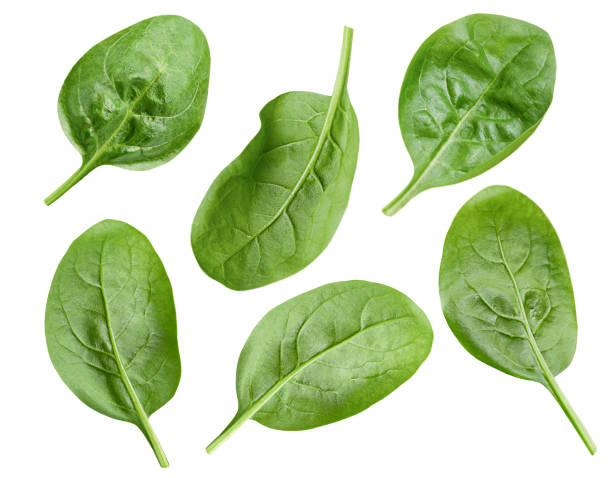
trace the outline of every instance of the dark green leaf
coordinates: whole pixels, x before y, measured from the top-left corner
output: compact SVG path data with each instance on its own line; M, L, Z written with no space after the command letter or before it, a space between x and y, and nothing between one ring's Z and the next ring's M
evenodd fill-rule
M198 209L193 225L191 239L194 253L202 269L211 277L232 289L241 290L256 288L284 278L301 270L309 264L326 248L337 228L347 206L356 165L359 139L357 120L346 91L351 46L352 30L346 29L336 85L332 97L306 92L292 92L281 95L267 104L261 112L261 129L241 154L215 180Z
M250 417L268 427L284 430L303 430L331 423L359 413L386 396L414 374L431 350L433 335L430 324L423 312L405 295L387 286L363 281L349 281L329 284L295 297L268 312L251 333L241 353L237 370L238 413L225 430L206 449L210 452Z
M401 209L412 197L429 188L458 183L483 173L507 157L529 137L540 123L552 100L555 79L556 61L551 39L544 30L523 21L496 15L477 14L462 18L439 29L422 44L409 65L401 90L399 104L399 122L404 141L414 164L414 173L411 182L383 211L391 216Z
M201 125L207 97L210 65L210 55L205 36L196 25L179 16L158 16L140 22L119 32L94 46L72 68L61 89L58 105L59 116L64 132L82 155L82 166L77 172L44 201L50 205L96 167L109 164L128 169L143 170L159 166L176 156L190 141Z
M92 227L75 240L60 263L53 279L46 307L46 336L49 353L54 366L65 383L84 403L102 414L137 425L144 433L154 450L162 466L169 465L147 417L165 404L175 394L180 378L180 363L177 340L176 317L171 286L162 263L146 237L129 225L118 221L105 220Z
M538 206L521 193L508 187L494 186L481 191L463 206L453 221L446 238L439 276L440 295L444 314L451 329L463 346L475 357L493 367L514 376L538 382L548 388L565 412L591 452L595 453L595 445L553 378L571 363L576 347L577 326L573 290L567 265L561 245L553 226Z

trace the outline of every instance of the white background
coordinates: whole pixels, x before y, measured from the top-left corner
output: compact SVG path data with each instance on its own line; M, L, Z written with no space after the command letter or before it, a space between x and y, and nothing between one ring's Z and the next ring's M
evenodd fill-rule
M1 130L2 140L0 266L1 314L0 473L6 476L183 476L452 476L463 477L608 476L612 467L612 411L610 361L610 176L610 15L608 2L467 1L375 2L339 1L105 1L11 2L3 6L2 21ZM265 103L284 91L302 90L331 94L345 23L355 29L349 92L359 119L361 141L358 166L348 210L330 246L311 266L286 280L249 292L230 291L201 272L190 249L190 226L198 204L217 173L237 156L259 128L258 112ZM203 450L235 413L234 377L238 355L253 326L272 306L327 282L362 278L387 284L407 293L427 313L435 333L433 352L412 379L367 411L336 424L301 432L277 432L249 421L210 457ZM506 184L521 190L542 207L558 231L571 269L578 311L579 332L576 359L557 379L600 448L592 458L549 393L540 385L511 377L477 361L462 348L445 323L439 303L437 277L444 236L457 210L471 196L491 184ZM107 418L84 406L61 381L48 359L44 335L44 312L47 293L55 268L73 239L104 217L127 221L148 236L165 264L175 292L183 376L176 396L150 419L172 464L168 470L161 470L140 431L132 425ZM422 193L392 219L379 211L409 181L413 167L400 135L396 111L400 85L407 65L421 42L437 28L464 15L478 12L503 14L535 23L549 32L555 45L558 67L554 101L539 129L509 159L474 180ZM165 13L181 14L199 25L208 37L212 58L209 99L202 129L174 161L148 172L132 172L106 166L95 171L50 208L42 200L80 165L80 157L62 133L56 114L57 95L68 70L86 50L109 35L144 18Z

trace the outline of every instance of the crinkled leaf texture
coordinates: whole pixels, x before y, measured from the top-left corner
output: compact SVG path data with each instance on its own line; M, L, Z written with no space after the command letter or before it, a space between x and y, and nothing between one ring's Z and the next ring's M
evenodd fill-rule
M457 214L447 234L440 268L439 287L443 312L452 331L468 352L485 363L511 375L541 383L551 391L589 447L594 452L594 445L553 378L571 363L576 348L577 326L573 291L567 264L559 239L552 225L539 207L526 196L511 188L503 186L494 186L485 189L469 200Z
M191 238L193 251L200 266L210 277L235 290L253 289L290 276L310 264L330 243L347 206L356 166L359 140L357 119L346 92L350 46L346 47L346 37L337 81L332 97L306 92L292 92L281 95L266 105L260 113L261 129L241 154L219 174L205 196L194 219Z
M249 417L269 427L284 430L304 430L338 421L358 413L385 397L412 376L428 355L432 345L433 333L428 320L420 308L401 292L384 285L358 280L328 284L293 298L268 312L251 333L241 353L237 369L237 392L239 407L237 415L227 428L208 448L210 452Z
M53 279L47 302L45 324L47 344L52 363L67 386L86 404L102 414L137 425L145 434L156 452L157 440L148 422L148 416L170 400L178 386L181 370L177 339L176 318L171 285L161 261L144 235L126 223L106 219L89 229L75 240L60 263Z
M176 156L189 142L198 130L202 122L207 98L210 64L210 54L205 36L198 27L186 19L178 16L158 16L140 22L121 31L94 46L77 62L68 75L61 89L58 104L59 117L65 133L81 154L83 163L78 172L46 200L49 205L93 169L101 165L108 164L136 170L145 170L161 165Z
M552 42L546 31L526 22L497 15L477 14L462 18L441 28L429 37L418 50L407 69L399 98L399 119L402 136L414 164L414 173L411 182L401 194L385 208L385 214L394 214L414 196L429 188L458 183L480 174L494 166L509 155L532 134L542 119L552 100L556 73L556 61Z

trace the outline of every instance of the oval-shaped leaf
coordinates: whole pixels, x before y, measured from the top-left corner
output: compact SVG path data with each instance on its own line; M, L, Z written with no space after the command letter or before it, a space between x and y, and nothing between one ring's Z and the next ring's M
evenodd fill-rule
M53 365L66 385L86 404L102 414L137 425L145 434L162 466L169 465L147 417L171 399L178 386L181 368L177 342L176 317L171 286L161 261L145 236L128 224L106 219L89 229L75 240L60 263L53 279L47 303L45 324L47 345Z
M468 201L457 214L446 236L439 278L440 295L444 314L451 329L463 346L475 357L489 365L514 376L538 382L548 388L561 406L591 452L595 452L595 445L553 378L571 363L576 347L577 326L573 291L565 256L554 228L540 208L527 197L512 188L501 186L493 186L485 189Z
M182 17L165 15L144 20L115 34L91 48L73 67L62 86L58 103L59 116L64 132L82 155L82 167L44 201L50 205L96 167L109 164L128 169L143 170L159 166L176 156L189 142L198 130L202 122L207 98L210 64L210 54L205 36L197 26Z
M392 216L417 194L429 188L458 183L480 174L494 166L509 155L532 134L542 119L552 100L556 70L556 62L552 41L544 30L523 21L497 15L477 14L462 18L439 29L424 42L413 58L407 70L401 90L399 104L399 121L403 139L414 164L413 178L409 184L383 211Z
M268 427L284 430L303 430L331 423L359 413L386 396L414 374L431 350L433 334L429 321L419 307L403 294L387 286L363 281L349 281L328 284L293 298L268 312L251 333L241 353L237 370L238 413L225 430L206 449L210 452L250 417Z
M332 97L306 92L292 92L281 95L266 105L261 112L261 129L241 154L217 177L204 198L194 219L191 238L193 251L199 264L206 274L230 288L237 290L253 289L287 277L306 267L326 248L337 228L347 206L356 165L359 139L357 120L346 91L353 30L346 28L338 75Z

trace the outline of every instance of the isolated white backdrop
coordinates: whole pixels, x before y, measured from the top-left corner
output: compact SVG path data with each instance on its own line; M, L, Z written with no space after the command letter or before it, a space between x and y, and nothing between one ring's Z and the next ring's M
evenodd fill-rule
M612 464L610 344L610 175L610 59L609 2L461 1L390 2L326 1L103 1L12 2L4 5L0 33L2 53L1 98L2 171L0 175L2 323L0 417L1 472L5 476L190 476L452 476L465 477L558 476L608 477ZM331 94L345 23L355 29L349 92L359 119L361 142L358 166L348 210L330 246L310 267L286 280L250 292L234 292L208 278L199 269L190 249L190 226L198 204L217 173L242 150L259 128L258 112L265 103L284 91L302 90ZM237 357L251 329L266 311L283 301L327 282L362 278L387 284L407 293L429 316L435 335L432 353L415 376L388 397L355 417L310 431L281 433L249 421L210 457L203 448L231 420L236 408L234 381ZM525 193L541 206L557 229L567 256L575 290L579 325L578 348L572 365L557 379L599 446L599 453L591 458L551 395L540 385L510 377L477 361L460 346L445 323L439 303L437 275L445 233L459 207L476 192L491 184L507 184ZM48 359L43 329L46 297L55 268L74 237L104 217L127 221L148 236L165 264L175 292L183 373L177 395L151 419L172 464L162 471L137 427L105 417L84 406L62 382ZM413 168L400 136L396 112L399 90L405 70L418 45L435 29L462 16L476 12L504 14L535 23L549 32L555 45L558 67L554 101L539 129L516 153L492 170L468 182L423 193L392 219L379 211L408 181ZM51 207L45 207L42 199L78 167L81 159L61 131L56 112L57 95L68 70L86 50L109 35L144 18L164 13L182 14L200 26L208 38L212 56L209 100L202 128L188 147L170 163L148 172L132 172L110 167L99 168Z

